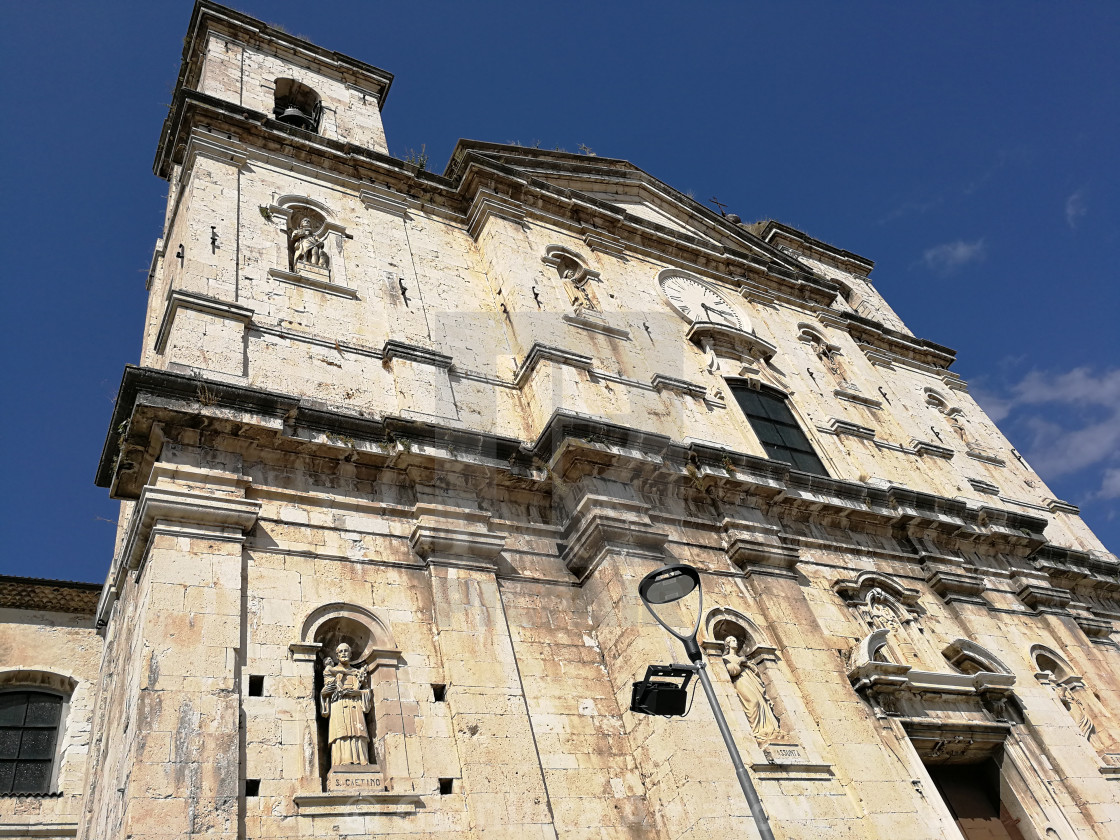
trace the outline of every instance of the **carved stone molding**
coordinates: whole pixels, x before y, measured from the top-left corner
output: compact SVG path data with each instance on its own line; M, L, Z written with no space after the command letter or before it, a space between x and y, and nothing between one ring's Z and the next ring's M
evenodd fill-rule
M1075 622L1092 642L1114 645L1111 636L1115 629L1111 621L1087 614L1072 614Z
M948 460L952 459L955 453L952 449L925 441L918 439L911 439L910 445L914 452L920 456L928 455L934 457L942 458Z
M550 362L589 371L593 368L593 358L587 355L535 342L519 366L514 377L514 384L518 389L523 388L538 366L543 362Z
M255 310L242 305L209 297L205 295L179 290L173 290L168 297L155 342L155 349L159 354L164 352L176 315L180 309L187 309L203 313L214 317L249 324L252 320Z
M487 189L483 188L478 190L467 216L468 233L476 241L491 218L498 218L513 222L519 225L523 224L525 219L525 210L518 202Z
M777 348L753 333L727 325L710 322L698 321L691 326L686 335L689 340L706 350L714 353L718 358L731 360L742 363L771 359L777 352Z
M901 701L924 706L923 697L970 699L983 708L1001 725L1019 720L1019 711L1013 696L1015 675L982 670L971 673L930 672L891 662L885 656L890 629L877 629L867 636L854 648L849 660L847 675L854 689L869 700L880 715L904 716Z
M797 546L784 543L777 528L740 520L725 519L722 524L725 535L727 555L734 565L748 573L753 572L793 576L793 570L800 558L800 552Z
M876 436L876 430L844 419L833 417L829 418L827 426L822 430L838 435L846 435L870 440L874 440Z
M651 384L655 390L661 393L665 391L671 391L702 399L706 396L707 391L705 387L689 381L672 377L656 372L651 379Z
M427 564L495 571L507 538L489 531L490 513L441 506L417 504L416 509L417 521L411 533L409 542L414 552Z
M450 369L454 363L451 356L427 348L393 339L388 339L383 346L382 355L384 360L390 362L396 359L426 365L443 369Z
M663 549L670 535L654 527L648 518L649 506L641 503L590 494L582 498L573 512L564 531L563 540L566 546L562 557L567 567L578 579L583 580L596 569L606 554L613 552L659 561L664 559Z
M108 583L101 595L96 616L97 627L103 627L123 585L124 576L130 572L139 573L144 564L153 534L163 530L175 536L202 537L209 540L243 542L248 531L254 527L261 507L261 502L224 495L212 495L184 489L148 485L144 487L131 513L121 551L112 564ZM248 479L230 474L196 470L194 472L214 475L217 483L248 485Z
M932 555L923 555L918 559L926 573L926 580L933 591L947 603L960 602L988 606L987 602L981 595L987 587L983 578L977 574L975 567L964 563L955 562L950 558L939 558Z
M1012 579L1012 584L1016 589L1016 595L1026 606L1038 612L1046 612L1064 614L1072 599L1072 593L1067 589L1050 586L1048 578L1041 574L1019 570Z
M393 191L375 184L366 184L359 190L359 198L367 209L374 209L406 219L408 218L408 211L411 200L408 196Z
M583 240L592 251L609 254L618 258L624 258L626 248L624 240L600 230L587 230L583 235Z
M276 268L270 268L267 273L269 278L286 284L299 286L350 299L359 299L356 290L331 281L325 277L321 278L313 275L310 270L302 272L293 272Z

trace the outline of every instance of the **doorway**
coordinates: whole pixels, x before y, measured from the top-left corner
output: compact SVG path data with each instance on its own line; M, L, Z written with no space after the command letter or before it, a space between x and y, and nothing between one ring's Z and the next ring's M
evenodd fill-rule
M966 840L1026 840L1018 826L1019 820L1011 815L1001 794L1002 784L1000 767L994 758L990 757L978 763L966 764L935 764L926 768L961 832Z

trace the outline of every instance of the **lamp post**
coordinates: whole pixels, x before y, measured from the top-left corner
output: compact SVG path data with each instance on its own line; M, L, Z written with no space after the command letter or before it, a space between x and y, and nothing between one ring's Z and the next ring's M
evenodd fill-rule
M686 564L665 565L646 575L640 583L638 589L641 600L649 612L664 629L681 642L699 678L734 767L736 775L762 840L775 840L767 816L734 741L707 672L703 654L696 639L702 614L703 598L700 576L696 569ZM658 615L652 606L676 603L690 595L694 590L699 596L696 621L689 635L685 636L677 632Z

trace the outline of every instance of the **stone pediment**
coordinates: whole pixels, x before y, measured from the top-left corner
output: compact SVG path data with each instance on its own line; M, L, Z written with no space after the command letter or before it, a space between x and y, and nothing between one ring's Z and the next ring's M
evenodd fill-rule
M1015 675L983 670L967 673L960 671L925 671L887 659L887 644L891 631L887 629L877 629L867 636L853 649L848 663L847 674L852 687L872 705L880 716L924 717L927 697L941 703L948 701L957 703L962 714L982 707L996 723L1019 722L1019 710L1014 699ZM961 653L961 642L982 650L973 643L960 640L946 649L946 657Z
M573 205L584 203L621 221L708 243L711 250L721 250L725 246L802 271L797 261L766 246L734 216L725 216L681 193L625 160L606 158L590 154L575 154L559 151L471 141L461 141L444 176L455 177L459 164L456 156L470 152L516 170L533 181L546 183L567 193Z

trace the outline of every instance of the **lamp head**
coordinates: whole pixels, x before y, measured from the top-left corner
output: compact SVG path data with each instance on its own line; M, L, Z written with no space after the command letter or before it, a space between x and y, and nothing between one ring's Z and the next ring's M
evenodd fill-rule
M682 599L700 586L700 578L698 573L693 567L683 564L665 566L648 574L639 584L639 595L646 604L663 604L672 603Z
M638 585L639 596L649 612L664 629L683 643L690 659L695 662L703 658L696 639L703 610L703 596L699 572L694 568L685 564L674 564L664 566L646 575ZM699 596L696 617L696 621L689 636L684 636L677 632L653 610L653 605L659 605L677 603L695 591Z

